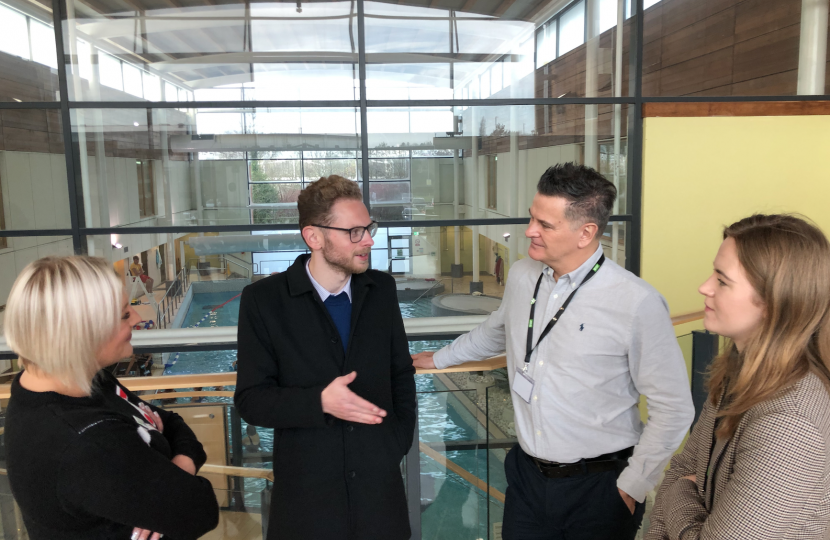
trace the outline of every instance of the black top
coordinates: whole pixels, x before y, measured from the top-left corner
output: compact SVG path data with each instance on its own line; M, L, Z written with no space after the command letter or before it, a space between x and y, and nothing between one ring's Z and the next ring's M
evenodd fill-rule
M399 463L413 443L416 414L414 369L398 301L394 277L372 270L351 276L352 307L346 351L338 328L312 284L304 267L309 255L301 255L287 271L246 286L242 294L238 330L238 376L235 399L239 415L250 424L274 429L274 474L268 540L409 540L409 515ZM358 373L349 390L388 411L381 424L372 425L342 421L322 412L321 392L333 379L353 371Z
M19 374L12 383L11 396L6 415L5 441L7 448L7 466L10 485L32 540L128 540L135 526L164 534L165 539L189 540L197 538L216 527L218 520L218 505L210 482L204 478L191 475L170 462L175 455L182 454L192 458L198 469L207 460L203 447L181 417L172 412L152 407L162 417L163 434L157 430L152 419L144 416L138 407L142 400L119 384L113 375L101 370L96 377L91 397L74 398L53 392L33 392L21 387Z

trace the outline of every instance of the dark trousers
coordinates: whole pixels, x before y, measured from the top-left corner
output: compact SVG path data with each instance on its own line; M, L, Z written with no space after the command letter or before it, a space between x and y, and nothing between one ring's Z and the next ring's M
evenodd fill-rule
M505 461L507 485L502 536L504 540L634 540L642 520L645 504L637 502L633 516L619 493L616 483L618 472L612 471L555 479L544 477L532 459L516 444L509 452Z

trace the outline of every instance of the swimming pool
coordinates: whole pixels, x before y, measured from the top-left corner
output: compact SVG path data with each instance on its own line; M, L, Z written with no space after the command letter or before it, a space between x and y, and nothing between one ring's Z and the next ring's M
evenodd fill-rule
M491 499L489 525L487 509L489 499L485 493L445 466L422 452L420 456L422 524L422 538L426 540L476 540L488 537L488 531L492 532L492 523L501 521L503 504ZM469 398L460 391L451 391L437 378L430 375L419 375L415 377L418 395L419 429L420 443L438 443L448 441L472 441L486 438L485 428L469 410ZM194 293L182 327L237 326L240 300L238 292ZM503 469L505 450L453 450L442 453L449 461L479 478L489 479L490 485L504 493L506 486ZM236 350L183 353L171 358L172 365L166 367L165 374L211 373L230 371L236 358ZM406 318L431 316L431 302L428 297L416 301L400 303L402 315ZM245 479L246 505L257 506L259 501L255 494L265 488L264 480ZM409 348L412 354L426 350L437 350L450 341L412 341ZM260 446L263 452L272 452L273 431L259 428ZM249 462L246 466L259 467L271 467L271 462ZM247 425L243 422L242 428L243 434Z

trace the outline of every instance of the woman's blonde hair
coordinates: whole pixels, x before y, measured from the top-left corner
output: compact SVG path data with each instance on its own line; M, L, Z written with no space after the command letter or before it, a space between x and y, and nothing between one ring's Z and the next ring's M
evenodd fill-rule
M7 302L4 331L8 346L19 355L23 366L56 377L64 383L77 385L89 395L94 376L100 368L97 355L102 346L112 339L119 326L124 302L123 285L108 262L103 259L80 256L46 257L29 264L16 279Z
M830 388L830 260L830 243L817 227L798 217L790 215L752 215L725 228L723 237L735 240L739 262L764 306L765 312L761 325L748 340L740 353L732 342L712 363L709 382L711 402L716 406L725 390L723 405L717 416L722 417L717 436L731 437L745 412L755 405L792 386L810 371L815 372Z

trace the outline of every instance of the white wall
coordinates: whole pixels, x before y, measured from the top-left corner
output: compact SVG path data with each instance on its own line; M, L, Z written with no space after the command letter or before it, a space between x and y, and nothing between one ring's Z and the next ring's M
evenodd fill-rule
M5 304L12 286L18 274L25 266L39 258L51 255L64 256L73 254L73 247L71 238L59 237L8 237L7 241L8 247L0 250L0 306ZM0 323L1 325L5 312L0 312Z
M88 159L89 172L88 185L91 208L87 209L91 216L93 227L121 226L139 223L146 220L165 216L164 165L160 160L151 160L153 171L153 180L156 217L140 218L138 187L138 169L134 158L105 157L107 181L106 188L110 223L101 223L99 200L98 162L91 155ZM167 171L170 188L172 213L177 213L194 209L191 193L189 163L185 161L169 161Z
M249 201L246 161L241 160L199 160L203 202L207 204L211 201L220 208L225 207L248 207Z
M0 186L2 193L5 227L9 229L49 229L70 227L69 199L65 161L64 155L52 154L0 151Z
M478 217L495 219L510 217L508 205L509 198L522 192L517 183L524 182L524 199L518 201L518 211L520 216L526 216L527 209L531 206L538 180L547 168L556 164L572 161L578 163L583 162L583 146L579 144L567 144L565 145L519 150L519 178L514 178L509 168L510 162L509 153L499 153L497 162L497 207L494 211L486 208L487 189L486 176L487 156L478 156L479 208ZM528 242L523 234L524 226L499 226L486 225L478 227L480 234L493 241L504 245L503 232L510 232L517 235L517 255L522 256L527 254ZM464 158L467 166L463 167L465 193L470 195L464 199L467 204L462 206L466 218L472 216L470 205L474 191L473 167L471 163L472 158Z
M64 155L54 154L0 151L0 186L2 190L3 208L6 229L47 229L70 228L69 198ZM13 283L20 271L29 263L39 258L50 255L70 255L74 252L70 237L43 237L6 237L7 248L0 249L0 305L5 304ZM0 312L1 323L5 312Z

